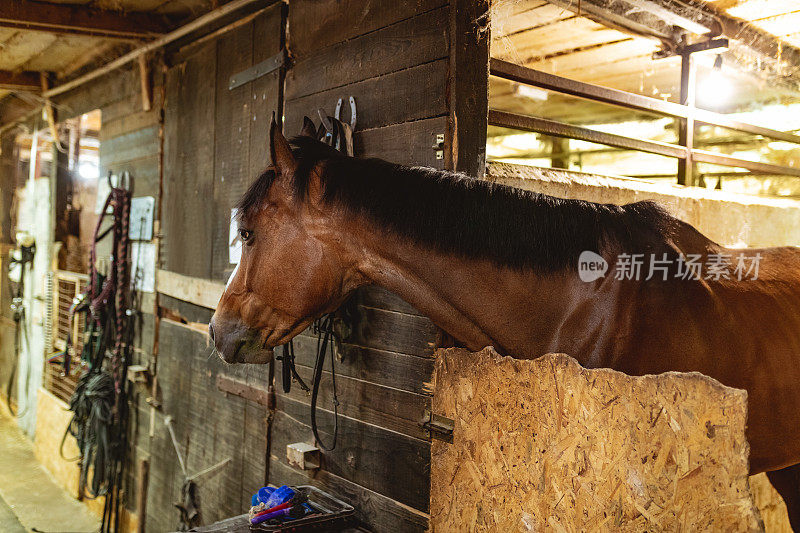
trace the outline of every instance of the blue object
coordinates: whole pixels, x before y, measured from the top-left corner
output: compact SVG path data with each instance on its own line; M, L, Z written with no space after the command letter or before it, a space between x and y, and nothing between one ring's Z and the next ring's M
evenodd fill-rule
M270 497L276 490L275 488L271 487L262 487L259 491L252 496L251 501L251 506L255 506L262 502L266 502Z
M294 490L287 486L284 485L274 490L269 496L267 500L261 499L261 491L259 491L259 497L260 501L263 501L268 509L289 501L295 494Z

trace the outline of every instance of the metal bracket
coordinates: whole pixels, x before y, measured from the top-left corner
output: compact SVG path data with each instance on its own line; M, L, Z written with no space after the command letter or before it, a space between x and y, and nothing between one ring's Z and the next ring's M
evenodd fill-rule
M428 409L425 409L420 425L425 430L427 438L435 438L449 443L453 442L454 421L441 415L433 413Z
M436 160L443 160L444 150L444 146L445 136L442 132L442 134L436 134L435 143L432 147L436 152Z
M269 73L283 66L286 61L286 52L284 48L283 50L271 57L243 71L231 76L229 80L229 90L232 90Z

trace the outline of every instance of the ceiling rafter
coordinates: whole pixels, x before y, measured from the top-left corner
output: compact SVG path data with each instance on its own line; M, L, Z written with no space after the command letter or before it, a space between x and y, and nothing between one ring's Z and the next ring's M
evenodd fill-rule
M85 35L126 40L145 40L154 38L170 30L169 22L164 16L135 12L124 12L91 8L81 5L53 4L26 0L0 1L0 27L5 27L61 34Z
M41 91L41 85L40 74L36 72L25 71L21 72L13 72L0 70L0 89L14 91L21 90L33 92L37 92Z

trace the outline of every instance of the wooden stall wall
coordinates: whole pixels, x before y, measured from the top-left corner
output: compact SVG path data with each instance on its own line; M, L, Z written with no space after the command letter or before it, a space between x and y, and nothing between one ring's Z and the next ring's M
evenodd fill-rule
M139 64L133 64L110 73L87 85L82 86L56 98L59 122L97 109L101 110L101 122L99 157L100 176L105 176L108 171L118 175L125 171L130 172L133 197L152 196L158 200L159 195L161 110L163 106L163 93L164 79L160 57L147 57L151 93L150 109L146 111L142 96ZM130 512L135 512L138 503L136 498L138 482L135 478L135 469L139 461L150 456L150 441L138 437L147 435L150 412L142 391L134 389L131 404L132 411L131 438L135 444L131 449L125 487L125 507ZM153 343L153 293L142 293L136 329L133 364L149 365ZM58 456L58 447L65 428L38 425L36 439L37 450ZM53 474L72 490L77 474L75 463L62 463ZM102 512L102 504L90 506L98 513ZM99 254L107 250L109 245L103 242ZM50 417L62 424L64 417ZM94 209L94 205L85 205L82 209ZM122 519L129 524L127 516ZM172 502L163 502L167 507Z
M234 266L228 259L228 237L231 206L266 165L268 125L273 111L284 118L284 133L298 134L305 114L319 123L318 108L331 115L342 98L342 120L350 121L349 97L357 102L356 155L439 168L460 168L453 143L456 121L467 126L449 108L464 95L450 91L453 78L452 31L462 23L448 0L422 0L394 3L359 0L302 0L272 7L268 12L213 39L200 41L170 56L166 82L162 269L196 279L224 282ZM309 473L287 465L286 444L312 441L309 397L296 386L287 395L277 386L274 408L219 392L218 378L232 378L254 388L261 399L269 397L270 368L219 365L199 330L207 323L212 311L166 295L163 287L160 304L181 316L186 325L162 319L159 331L158 379L163 393L163 415L173 415L180 444L186 450L191 472L230 458L232 462L214 477L200 482L204 523L246 510L248 495L262 482L315 484L353 503L361 520L373 530L424 531L428 526L430 443L418 423L430 402L423 389L432 372L432 353L438 329L415 309L387 291L372 287L358 291L340 315L337 372L340 418L336 450L323 452L320 469ZM171 444L158 429L154 438L148 506L148 528L161 529L173 514L161 503L176 498L182 482ZM229 91L228 78L277 53L285 43L291 60L285 72L276 71ZM323 438L330 442L333 427L331 374L325 371L321 388L318 419ZM310 382L317 340L309 330L295 340L299 374ZM471 167L481 158L475 153Z
M275 70L236 88L229 90L229 78L279 53L284 46L286 6L278 3L242 20L228 30L167 53L165 88L161 268L197 279L226 280L235 265L229 261L228 243L231 209L253 179L268 165L268 128L273 114L281 115L283 70ZM220 468L197 479L202 524L247 512L251 495L266 482L267 406L221 392L217 381L220 376L266 390L269 379L267 366L226 365L213 354L204 330L214 311L161 294L158 300L164 314L176 319L161 318L158 330L158 378L161 407L156 413L151 437L148 432L151 408L141 408L137 443L150 443L150 467L146 525L149 531L172 531L178 526L178 512L172 503L179 500L184 479L164 420L170 416L189 475L224 462Z
M296 385L288 395L277 385L277 404L271 430L269 477L271 483L311 483L344 497L355 505L362 520L377 531L421 531L426 529L429 493L430 444L418 423L430 402L422 387L430 379L436 327L415 309L387 291L373 287L358 291L348 305L346 325L338 330L343 340L337 351L337 383L340 404L338 440L335 450L322 452L321 469L307 473L287 465L286 444L312 441L309 398ZM437 147L437 135L448 137L448 96L450 4L442 0L425 0L398 3L326 0L290 3L288 44L294 62L286 77L285 132L298 134L304 114L319 122L317 108L333 115L338 99L343 99L342 119L350 120L349 97L353 97L357 106L355 155L383 158L400 163L445 168L444 146ZM318 420L324 441L329 444L333 433L331 374L326 370L322 380ZM308 330L295 339L299 374L307 381L311 379L317 339ZM353 23L352 14L358 13L358 24Z
M0 137L0 404L16 397L16 388L13 383L9 391L8 385L13 373L17 357L14 340L16 327L10 307L11 299L11 289L7 274L9 263L9 255L12 238L12 220L11 213L17 178L17 168L15 144L16 131L5 131Z

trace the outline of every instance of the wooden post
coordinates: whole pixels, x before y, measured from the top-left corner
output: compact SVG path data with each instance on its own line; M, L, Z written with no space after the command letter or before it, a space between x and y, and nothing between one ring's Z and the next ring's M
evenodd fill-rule
M488 123L488 96L490 24L489 0L454 0L451 4L450 30L449 115L449 139L445 140L446 166L474 177L482 177L485 171L486 132Z
M550 152L551 160L551 168L568 169L569 167L570 160L569 147L569 139L560 137L549 137Z
M681 76L680 103L688 107L688 118L678 120L679 144L687 148L686 158L678 161L678 184L685 185L694 185L694 174L695 166L691 152L694 145L694 131L695 127L694 116L696 85L696 70L693 64L691 52L685 50L681 55Z
M145 54L138 56L138 60L140 79L142 106L143 111L150 111L152 103L152 96L149 65Z
M146 513L147 496L149 481L149 462L146 458L139 461L138 475L137 506L137 512L138 522L137 533L145 533Z
M9 131L0 136L0 243L7 244L12 242L12 219L11 215L14 195L17 185L17 164L16 135L14 131Z

